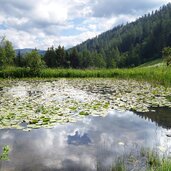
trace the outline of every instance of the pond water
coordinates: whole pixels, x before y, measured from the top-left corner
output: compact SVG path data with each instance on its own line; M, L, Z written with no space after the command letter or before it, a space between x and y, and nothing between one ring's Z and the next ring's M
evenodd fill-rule
M171 90L166 90L148 85L146 89L141 91L150 91L155 89L156 97L153 96L153 100L157 98L163 99L163 103L168 104L165 107L151 108L146 111L138 111L134 112L128 111L123 106L128 105L127 101L121 100L122 104L118 110L115 109L113 93L116 93L115 86L113 87L115 80L85 80L81 84L80 80L60 80L56 81L36 81L38 82L25 81L1 83L1 90L0 111L1 115L0 144L0 149L5 145L10 145L9 161L0 161L0 171L29 171L34 170L38 171L77 170L97 170L97 168L109 169L118 157L125 155L134 154L138 153L143 148L157 149L161 153L165 155L169 155L171 151L171 109L167 107L170 104L163 98L169 94ZM52 116L53 120L42 122L42 115L47 118ZM142 163L137 163L137 171L144 167ZM133 97L127 94L128 98L136 100L136 96ZM136 94L130 87L128 92ZM124 90L123 85L115 85ZM28 114L28 118L23 114L24 112ZM18 116L9 115L11 112ZM33 118L37 121L32 124ZM40 103L42 108L40 109Z

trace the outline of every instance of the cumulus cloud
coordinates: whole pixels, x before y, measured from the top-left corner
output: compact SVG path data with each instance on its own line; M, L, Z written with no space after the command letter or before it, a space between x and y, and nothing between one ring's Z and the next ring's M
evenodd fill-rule
M42 49L48 49L46 48L52 45L57 46L60 44L69 47L73 46L89 38L91 38L117 25L132 21L136 18L153 9L159 8L160 6L170 1L166 0L141 0L137 1L127 0L94 0L96 1L88 0L36 0L38 1L32 0L27 1L19 0L0 0L0 35L6 35L8 39L12 41L16 49L17 48L24 48L28 47L32 48L36 47Z

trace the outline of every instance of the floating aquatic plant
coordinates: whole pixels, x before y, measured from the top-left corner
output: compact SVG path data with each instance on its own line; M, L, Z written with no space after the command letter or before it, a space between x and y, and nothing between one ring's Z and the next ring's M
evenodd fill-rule
M171 89L160 86L153 86L149 83L130 80L102 79L60 79L55 81L10 81L2 81L0 95L0 128L9 128L22 129L25 131L29 131L32 129L37 129L42 127L49 128L54 127L58 123L74 122L84 116L89 115L96 115L105 116L109 110L117 110L124 111L128 110L142 112L148 112L150 107L171 107L171 103L168 97L171 97Z
M9 156L10 148L8 145L5 145L2 150L2 153L0 155L0 160L9 160Z

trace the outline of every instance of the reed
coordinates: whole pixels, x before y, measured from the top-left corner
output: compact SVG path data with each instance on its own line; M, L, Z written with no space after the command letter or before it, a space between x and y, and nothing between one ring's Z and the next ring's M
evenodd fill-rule
M127 69L87 69L83 70L79 69L55 69L47 68L43 69L38 73L34 73L28 68L18 68L12 67L0 70L0 78L31 78L35 77L44 78L95 78L110 78L129 79L133 79L146 81L151 82L157 84L161 84L167 86L171 86L171 69L170 67L162 66L158 66L154 67L142 67Z

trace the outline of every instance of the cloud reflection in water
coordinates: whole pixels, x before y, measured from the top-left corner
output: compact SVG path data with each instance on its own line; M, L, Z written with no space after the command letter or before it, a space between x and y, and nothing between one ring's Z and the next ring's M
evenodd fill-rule
M123 154L132 152L136 152L138 148L142 146L149 147L171 147L171 140L166 135L167 129L160 127L158 127L156 123L143 119L131 112L120 112L114 111L105 117L92 117L90 116L76 123L70 123L63 125L59 125L52 129L43 129L33 130L30 132L25 132L17 130L0 130L0 146L7 144L11 145L10 161L1 163L1 171L10 170L51 170L96 170L97 162L99 162L104 166L110 167L115 158Z

